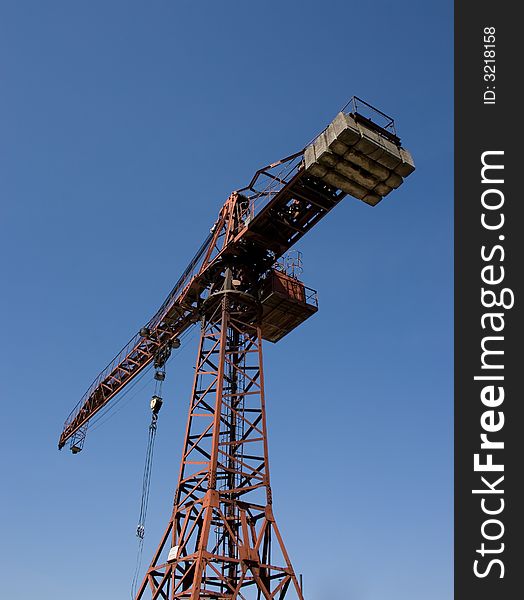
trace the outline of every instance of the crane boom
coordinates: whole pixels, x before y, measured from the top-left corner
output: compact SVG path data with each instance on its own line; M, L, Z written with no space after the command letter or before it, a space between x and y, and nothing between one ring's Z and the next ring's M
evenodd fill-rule
M265 277L276 261L349 193L373 206L415 169L410 156L400 145L400 140L389 129L377 125L356 113L346 114L341 112L330 125L305 149L260 169L246 187L233 192L222 207L210 233L158 311L97 377L67 418L58 445L60 449L68 442L81 441L75 448L80 449L89 420L111 401L128 384L153 361L163 365L174 341L200 318L203 305L223 279L225 269L233 259L246 260L257 277Z

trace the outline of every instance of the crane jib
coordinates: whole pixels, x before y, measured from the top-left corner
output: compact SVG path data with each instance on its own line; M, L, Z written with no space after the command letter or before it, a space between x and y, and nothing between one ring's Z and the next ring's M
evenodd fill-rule
M207 269L216 261L226 245L220 238L221 231L218 226L221 221L220 215L210 233L160 308L146 326L151 332L149 340L137 334L130 341L98 376L65 421L58 445L60 449L128 384L152 362L155 354L163 343L182 334L198 319L198 311L195 305L184 300L198 294L208 285L204 283ZM271 185L266 190L254 191L250 209L253 216L263 212L266 207L262 202L266 197L274 197L277 192L276 185ZM289 159L284 159L274 165L282 165L289 170L289 178L296 174L296 163L289 169ZM286 185L285 179L278 178L277 187L282 191ZM227 240L231 244L241 244L241 238ZM222 216L231 200L230 197L220 212ZM291 157L295 162L300 153ZM259 171L264 171L275 166L271 165ZM244 232L248 229L249 225L245 225ZM250 185L256 180L256 174ZM238 196L238 191L231 196Z
M232 193L220 210L218 218L206 239L160 308L145 327L146 335L137 334L99 375L67 418L59 442L60 449L140 373L152 362L159 351L172 340L178 337L200 318L203 304L221 279L224 266L231 257L243 258L255 270L254 277L265 277L276 261L312 228L348 194L374 206L414 170L413 161L396 136L356 113L346 114L341 111L333 121L307 148L258 170L248 186ZM275 335L270 341L277 341L281 336Z

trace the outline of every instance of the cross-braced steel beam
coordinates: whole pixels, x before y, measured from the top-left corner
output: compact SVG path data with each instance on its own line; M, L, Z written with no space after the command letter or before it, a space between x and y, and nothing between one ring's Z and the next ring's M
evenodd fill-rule
M287 596L303 600L302 593L273 515L268 460L261 331L256 316L256 304L226 289L210 299L207 316L203 319L192 395L188 418L179 477L172 516L136 597L169 600L282 599Z

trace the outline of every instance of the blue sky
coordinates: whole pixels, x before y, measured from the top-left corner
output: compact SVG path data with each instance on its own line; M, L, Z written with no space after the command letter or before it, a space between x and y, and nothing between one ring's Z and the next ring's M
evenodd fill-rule
M101 368L153 314L205 236L229 192L244 185L257 168L298 150L328 123L351 95L357 94L395 117L399 134L416 159L417 172L375 209L348 198L297 245L304 256L304 282L319 291L320 311L304 325L265 353L274 509L297 572L303 573L307 600L441 600L452 597L452 10L451 2L237 2L3 0L0 7L0 167L2 295L1 405L2 537L0 557L4 597L47 600L128 597L136 554L136 528L153 377L146 378L120 402L111 419L88 436L84 452L77 456L55 448L63 420ZM193 334L169 364L157 442L145 551L148 559L170 514L197 340Z

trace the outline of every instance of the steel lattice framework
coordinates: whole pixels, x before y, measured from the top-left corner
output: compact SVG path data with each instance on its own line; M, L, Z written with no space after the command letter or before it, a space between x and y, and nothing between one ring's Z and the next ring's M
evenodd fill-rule
M249 322L256 305L251 298L225 290L213 316L203 319L193 388L172 517L136 597L175 599L283 598L291 585L300 600L302 595L273 514L268 460L261 331L259 324Z

